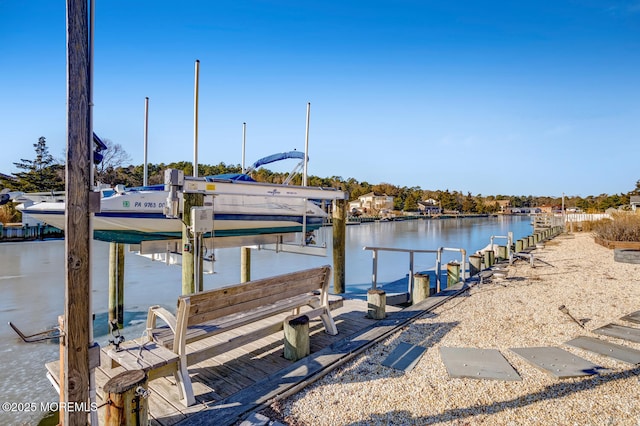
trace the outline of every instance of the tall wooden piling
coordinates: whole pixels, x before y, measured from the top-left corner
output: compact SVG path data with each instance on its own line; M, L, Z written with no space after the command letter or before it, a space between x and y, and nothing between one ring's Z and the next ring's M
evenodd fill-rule
M191 225L191 207L203 206L204 202L204 195L197 193L184 193L183 196L184 203L183 207L182 232L182 244L183 248L182 257L182 295L192 294L198 291L202 291L203 284L202 263L202 256L199 257L198 280L199 286L196 290L195 279L194 254L196 251L196 243L195 235L188 229ZM200 247L198 253L202 252Z
M124 318L124 244L112 242L110 243L109 266L109 296L108 315L110 323L116 321L118 328L123 329Z
M251 281L251 247L241 247L241 251L240 262L241 262L240 269L240 282L242 283Z
M347 200L334 200L332 205L333 209L332 215L333 243L333 288L335 294L340 294L345 292L345 261L346 257L345 253L346 249L346 220Z
M65 302L64 319L65 331L63 389L65 404L86 404L89 399L89 352L91 317L91 248L89 195L92 190L91 174L93 153L91 143L89 91L88 25L87 0L66 0L67 42L67 147L66 151L65 260ZM87 425L87 412L80 410L65 410L63 423L68 426Z

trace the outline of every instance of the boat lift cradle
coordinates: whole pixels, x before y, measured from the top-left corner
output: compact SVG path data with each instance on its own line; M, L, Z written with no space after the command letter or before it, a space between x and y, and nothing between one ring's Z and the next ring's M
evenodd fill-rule
M250 197L266 197L273 196L299 199L303 204L310 200L315 200L325 203L347 199L346 192L331 188L289 185L265 184L257 182L246 182L223 179L210 181L204 178L185 176L181 170L169 169L165 171L165 185L169 190L165 210L165 216L172 218L179 218L181 213L180 194L199 193L204 195L205 199L204 204L212 208L215 221L215 197L220 194L239 195ZM295 233L280 233L223 237L208 237L203 240L206 248L223 248L249 246L264 250L321 256L326 256L326 244L319 245L309 244L305 237L308 231L306 221L304 214L301 232ZM131 250L155 260L161 260L171 264L180 264L181 243L179 239L143 241L138 245L132 245Z

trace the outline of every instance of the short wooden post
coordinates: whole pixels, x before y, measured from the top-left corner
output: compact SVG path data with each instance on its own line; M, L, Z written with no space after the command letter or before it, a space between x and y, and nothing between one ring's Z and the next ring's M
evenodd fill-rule
M294 362L310 354L309 323L309 317L305 315L293 315L287 317L284 322L284 356L285 358Z
M370 289L367 294L368 310L367 317L374 319L384 319L386 316L386 293L384 290L376 289Z
M241 247L241 265L240 276L241 274L240 281L242 283L249 282L251 279L251 247Z
M113 242L110 243L109 268L109 295L108 318L110 323L115 321L119 329L123 329L124 305L124 244Z
M520 239L516 241L515 250L516 253L522 252L524 247L524 240L522 239Z
M498 246L497 249L497 260L500 261L506 260L508 257L507 252L507 246Z
M128 426L148 424L148 405L146 395L142 395L146 392L147 376L143 370L129 370L115 376L105 383L103 387L106 404L105 407L105 426L119 426L124 425Z
M534 236L533 235L529 235L528 238L528 246L534 246L535 244L534 240Z
M484 252L484 263L486 268L488 268L494 265L495 263L495 252L492 250L488 250Z
M347 207L347 200L334 200L332 204L332 217L333 245L332 249L333 255L333 292L336 294L341 294L345 292L346 250L346 229Z
M482 270L482 268L483 256L482 256L475 254L469 256L469 268L470 276L474 276L475 275Z
M460 263L454 261L447 264L447 287L457 284L460 280Z
M430 275L421 273L415 273L414 276L414 282L412 298L412 303L415 304L427 298L431 295L430 280Z

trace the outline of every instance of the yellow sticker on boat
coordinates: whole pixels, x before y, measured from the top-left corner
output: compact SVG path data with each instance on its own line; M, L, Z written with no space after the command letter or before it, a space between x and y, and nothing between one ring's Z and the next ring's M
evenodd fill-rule
M209 191L214 191L216 189L216 185L211 183L207 183L209 184L206 184L206 190Z

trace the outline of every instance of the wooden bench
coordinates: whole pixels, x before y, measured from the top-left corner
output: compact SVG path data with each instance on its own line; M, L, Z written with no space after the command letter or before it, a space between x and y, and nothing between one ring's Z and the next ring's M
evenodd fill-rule
M106 351L111 359L126 369L145 369L150 379L174 373L179 390L181 402L186 406L194 404L195 400L187 367L191 365L279 331L283 329L282 312L293 311L294 315L305 315L310 318L321 317L326 333L334 335L338 332L331 314L328 289L331 273L330 265L286 274L184 296L178 298L176 315L159 306L151 306L148 311L146 338L124 342L117 352L114 347ZM242 333L229 333L225 336L220 333L242 327ZM162 320L166 325L158 327L157 318ZM342 302L340 298L335 301L339 307ZM306 306L311 308L301 312L301 308Z

